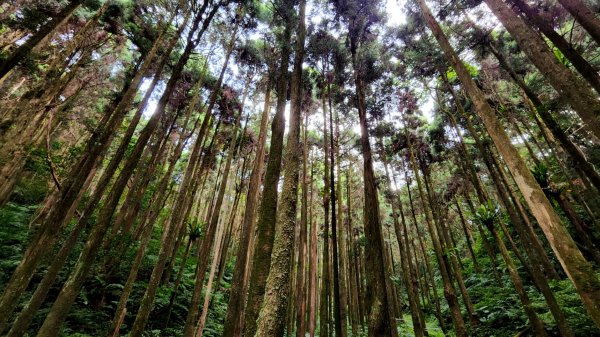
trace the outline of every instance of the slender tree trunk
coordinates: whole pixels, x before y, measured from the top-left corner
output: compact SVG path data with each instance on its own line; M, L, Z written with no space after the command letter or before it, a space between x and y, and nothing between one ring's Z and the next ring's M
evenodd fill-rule
M206 231L204 238L200 246L200 251L197 270L197 276L195 281L195 285L183 332L183 337L189 337L193 336L195 329L195 325L203 282L209 257L210 249L213 244L221 212L221 208L225 193L232 162L235 152L237 136L242 116L243 102L241 108L238 113L232 135L233 140L229 145L226 162L221 183L209 222ZM223 68L224 71L227 65L236 40L237 31L239 27L239 20L235 27L227 48L227 52ZM219 85L222 80L223 71L220 78Z
M20 109L13 113L20 117L18 121L11 125L3 135L0 144L0 205L4 205L9 199L26 165L29 154L30 148L42 144L46 130L53 130L57 123L52 123L57 105L61 105L61 97L82 66L89 61L92 55L92 49L84 50L69 72L63 76L59 76L43 87L47 88L38 99L33 97L24 101L32 104L20 104Z
M205 289L204 296L204 300L202 312L196 327L195 337L202 337L205 323L209 308L210 304L211 295L216 269L220 256L220 251L218 248L221 243L224 233L225 229L223 224L217 234L214 244L214 254L212 262L207 285ZM217 212L220 211L216 209L213 211ZM223 184L227 183L224 180L222 183Z
M472 236L468 229L466 221L459 203L457 198L455 201L455 206L456 204L458 214L460 219L461 227L465 236L467 248L472 259L475 269L479 273L481 273L481 268L478 263L475 254L473 250L473 246L474 244Z
M91 232L87 241L71 274L65 283L37 335L38 337L55 336L58 332L78 294L90 270L96 254L110 224L111 219L121 196L135 168L140 160L143 151L152 135L156 129L163 113L166 102L165 98L162 108L158 108L140 135L130 156L124 165L106 200L105 204L99 212L98 220ZM79 221L87 225L94 210L88 207ZM170 91L168 86L164 93L170 96L174 88L172 84Z
M123 88L122 93L109 107L100 124L106 124L105 129L93 135L86 145L85 156L78 160L77 164L73 166L69 175L70 179L64 182L59 193L58 200L49 212L36 236L28 247L23 258L6 286L0 304L0 321L9 317L19 297L28 284L35 268L48 247L52 246L56 239L56 235L64 222L68 222L74 213L76 203L80 200L83 194L83 187L87 186L91 176L113 135L113 132L125 116L125 111L131 102L144 75L159 48L159 40L158 38L149 53L145 56L143 65L130 82ZM167 56L177 40L174 38L158 68L159 73L168 58Z
M434 222L436 218L431 216L429 208L426 205L427 201L426 196L419 173L412 143L409 138L413 135L407 134L407 139L409 143L409 149L410 163L417 182L418 191L422 201L427 224L430 235L442 277L444 293L444 296L450 308L452 319L457 336L467 336L467 333L464 321L460 311L460 307L456 296L449 269L450 265L442 246L442 242L437 233ZM429 205L433 208L433 204L430 200Z
M315 335L317 316L317 287L318 257L317 224L313 217L312 207L313 195L313 177L314 171L313 164L311 161L310 192L310 206L309 221L311 225L310 234L310 257L309 264L310 278L309 301L308 328L310 337L314 337Z
M298 297L297 295L298 310L296 318L297 331L296 336L299 337L305 337L306 331L306 307L307 301L304 299L307 297L305 283L306 285L305 274L306 246L308 227L308 157L308 146L307 135L308 113L305 113L302 133L303 149L302 153L303 157L302 164L302 182L301 186L302 190L302 204L301 209L300 232L299 236L300 238L298 257L299 257L297 278L298 282Z
M413 222L415 229L415 235L418 239L419 243L419 247L423 256L423 259L425 263L428 277L431 281L431 287L433 290L435 307L436 313L436 317L443 331L447 331L441 312L441 308L439 298L431 264L427 256L425 246L423 241L423 237L420 232L418 228L418 223L415 211L415 205L412 196L411 188L410 186L412 182L409 178L408 174L408 170L404 165L404 171L408 195L411 208L411 213Z
M166 317L164 322L164 326L168 327L170 320L178 289L182 280L185 269L189 255L191 246L192 246L193 240L189 235L188 240L186 246L180 265L177 275L169 301L166 312L167 312Z
M243 313L245 305L246 294L248 286L248 275L246 272L246 267L249 263L250 251L250 243L251 239L254 234L255 224L255 212L259 196L260 190L261 177L263 172L265 153L265 144L267 136L267 129L269 118L269 113L271 106L271 86L269 77L265 96L265 100L261 118L259 138L257 148L257 153L255 158L248 188L248 192L242 224L237 256L232 278L232 282L224 330L223 337L240 336L244 325L244 317Z
M324 185L323 198L324 220L323 233L323 251L321 279L322 279L320 307L320 324L320 336L330 337L330 332L329 327L331 322L330 281L330 250L329 246L330 236L330 180L329 176L330 172L329 165L330 165L329 146L329 132L327 124L328 105L324 93L322 102L323 116L323 140L324 162L323 180Z
M464 281L460 264L456 255L456 247L452 245L452 241L450 235L450 230L447 225L443 223L438 212L437 216L438 220L437 222L439 231L445 245L445 250L450 252L450 271L453 272L455 278L460 292L472 326L479 324L479 321L477 317L466 287ZM425 184L429 196L432 193L430 185L427 178L425 178ZM423 175L427 177L427 174Z
M338 231L336 190L335 175L334 171L335 167L334 137L333 128L333 113L330 100L329 101L329 117L330 147L329 151L330 159L330 192L332 212L332 227L333 279L334 319L336 336L345 337L345 322L343 322L341 317L340 292L340 281L338 239Z
M573 336L573 333L567 324L565 316L563 312L560 308L550 288L547 280L548 276L552 276L551 271L556 273L550 264L550 268L541 261L547 261L546 254L529 224L525 224L516 213L510 201L505 179L502 171L499 178L495 170L491 168L490 172L492 179L496 185L500 199L504 205L514 226L519 234L526 253L529 258L529 264L523 264L530 272L534 282L544 297L562 335L568 337Z
M126 310L126 306L139 270L147 246L151 237L152 230L161 210L168 198L166 191L170 181L177 162L180 157L186 142L182 139L178 144L174 152L169 161L169 166L166 172L163 176L153 196L153 202L150 204L144 220L141 222L140 227L145 228L143 237L131 267L129 275L120 297L111 326L112 336L118 335L120 327L118 323L119 318L123 315Z
M439 236L440 242L443 248L449 274L454 277L458 285L459 290L463 299L464 304L470 319L471 325L476 325L479 323L465 285L463 279L461 270L455 254L455 251L451 245L451 241L446 224L444 224L440 212L438 203L431 186L431 180L429 168L425 166L426 164L421 161L421 157L419 154L419 162L423 176L424 184L427 198L433 217L435 228Z
M338 216L337 215L340 230L339 231L339 250L340 258L339 267L341 271L341 276L339 280L340 284L340 316L342 324L342 336L345 337L348 335L347 313L348 301L347 271L348 261L346 245L346 226L347 222L343 218L344 214L343 210L342 175L341 171L340 142L339 117L337 110L335 116L335 155L338 159L336 163L336 169L337 175L336 188ZM329 103L331 106L331 98Z
M163 232L161 239L161 246L159 250L157 261L148 282L148 286L141 301L140 306L131 330L131 336L140 337L146 325L151 308L164 268L167 258L174 244L174 237L181 225L182 219L179 219L183 213L181 207L184 207L184 203L187 193L186 189L189 185L192 177L195 165L198 159L203 138L207 128L221 83L224 70L222 70L221 75L209 99L209 103L206 109L203 122L198 133L197 139L191 154L186 171L184 175L180 190L184 192L179 194L171 218L168 222ZM201 32L203 32L216 13L219 6L214 6L204 21ZM196 17L194 21L194 26L198 27L200 17ZM193 30L188 34L188 41L191 42L193 37ZM207 5L206 1L203 6Z
M531 302L524 287L515 265L502 239L494 226L493 221L486 223L486 226L493 236L495 240L507 266L508 272L512 280L525 312L529 320L529 322L536 336L547 336L547 335L544 329L543 323L539 318L531 305Z
M424 316L420 307L418 296L417 284L412 273L412 259L407 253L406 247L408 234L406 230L406 226L404 214L400 197L397 201L393 199L390 202L392 209L392 218L395 232L400 254L402 274L407 293L413 324L413 329L415 336L420 337L425 335L425 327ZM381 150L381 157L383 161L387 179L388 186L397 186L394 176L390 177L387 160L383 147ZM404 236L397 217L400 216L404 230ZM396 203L397 202L399 206L399 212Z
M359 334L359 325L360 307L358 295L358 285L356 281L357 269L357 259L354 241L352 211L351 180L352 180L349 168L346 172L346 191L347 213L348 243L348 256L353 259L353 263L349 263L349 283L350 307L352 310L351 318L352 330L352 336Z
M235 190L233 205L229 209L229 217L226 223L227 225L225 235L221 243L221 253L217 268L218 268L216 283L219 284L223 278L227 267L229 251L229 248L232 244L232 240L235 233L234 232L236 225L236 218L237 220L239 202L243 188L245 172L238 173L241 180L238 184L236 181L230 189ZM242 136L245 132L245 131L242 132ZM244 162L243 167L245 164L245 158Z

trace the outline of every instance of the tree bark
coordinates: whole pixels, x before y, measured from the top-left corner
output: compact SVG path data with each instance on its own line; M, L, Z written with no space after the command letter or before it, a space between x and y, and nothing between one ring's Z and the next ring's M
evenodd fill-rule
M351 35L350 46L354 71L353 75L356 89L356 107L358 111L361 131L361 149L363 160L364 200L364 220L365 236L369 246L366 252L366 259L368 271L367 280L367 302L369 307L368 336L394 336L398 332L392 331L391 324L393 317L389 317L388 302L385 291L387 282L391 282L386 276L384 269L383 243L377 191L373 166L372 154L369 136L366 105L366 85L359 70L360 66L357 53L358 43L357 38Z
M227 158L220 186L209 222L203 239L200 245L200 250L196 276L195 285L183 332L183 337L190 337L194 335L196 318L205 274L209 258L210 249L213 245L218 224L220 217L222 204L227 185L232 162L235 152L237 135L241 121L244 101L236 118L235 125L232 134L232 140L228 147ZM239 19L234 29L228 45L223 67L218 83L218 89L221 85L225 69L226 69L237 38L237 33L239 26Z
M346 322L342 320L340 298L340 276L339 267L338 232L337 209L335 174L334 175L335 163L334 141L333 124L333 114L330 97L328 101L329 107L330 152L329 150L330 160L330 192L332 212L331 225L332 223L332 241L333 283L333 291L334 303L333 307L334 313L335 332L336 336L345 337L346 335ZM330 87L329 85L328 91L330 91Z
M420 337L424 336L426 331L424 317L418 298L418 286L416 281L412 272L412 258L407 252L408 235L404 213L400 198L397 199L393 198L390 202L392 209L392 218L395 232L400 254L402 274L404 283L406 288L413 325L413 329L415 336ZM386 174L388 186L397 186L395 178L392 173L391 179L385 152L382 147L381 152L381 156ZM400 227L398 216L401 219L403 228Z
M164 105L160 109L160 102L157 110L141 133L130 156L127 160L107 197L104 205L99 212L98 220L91 232L74 267L72 272L62 288L60 293L52 306L37 335L39 337L48 337L55 336L58 332L78 294L90 270L98 250L109 226L114 212L122 194L136 166L140 160L143 151L152 135L156 129L163 114L166 102L164 98ZM88 207L79 221L87 225L94 210ZM168 85L164 93L169 96L173 90L173 83L170 90Z
M104 129L92 135L86 146L85 155L71 168L68 180L63 183L57 200L49 212L36 236L25 252L23 258L11 277L0 302L0 320L8 318L17 303L18 298L29 283L33 272L47 248L53 244L62 225L70 219L74 213L75 205L82 197L82 187L87 186L92 172L94 172L113 135L114 130L121 122L125 116L126 111L134 97L138 87L156 54L160 45L158 38L149 53L145 56L143 65L133 78L122 90L121 94L109 106L100 124L106 125ZM171 51L178 38L173 38L165 55L157 68L160 73Z
M305 113L302 134L303 147L302 156L302 185L301 183L302 198L300 226L300 232L299 234L300 240L298 256L299 257L297 278L298 282L298 297L297 295L298 310L296 320L297 330L296 337L305 337L306 331L306 311L307 301L306 282L305 278L306 272L306 268L305 264L307 247L308 217L308 157L308 146L307 135L308 113Z
M327 100L324 91L322 99L323 119L323 143L324 161L323 181L324 185L323 198L323 206L324 212L322 266L321 273L321 294L319 314L320 316L319 322L320 332L320 336L330 337L331 308L330 287L331 289L330 259L330 207L330 182L329 173L330 175L329 162L330 158L329 153L329 131L327 126L328 122L327 120L328 108Z
M291 51L290 41L291 37L291 28L287 24L280 39L281 50L276 91L277 95L276 112L272 122L271 135L271 142L269 151L267 167L264 179L262 197L256 229L256 240L252 258L252 266L250 274L249 288L246 307L244 314L244 336L254 336L257 328L257 320L265 292L265 286L271 262L271 255L274 236L277 210L278 194L277 188L280 176L283 147L283 141L285 126L285 118L284 114L288 84L288 72L289 58Z
M214 88L205 111L204 118L191 154L189 162L180 187L180 193L177 198L173 212L163 232L161 239L161 246L159 250L157 261L148 282L148 286L140 303L140 306L131 330L131 336L141 336L148 319L153 301L164 269L167 258L174 244L174 238L180 227L183 220L180 218L185 211L183 209L187 194L186 186L188 187L192 178L195 165L199 156L203 138L210 119L220 85L222 81L217 81L217 85ZM219 6L214 6L205 19L200 33L203 32L216 13ZM188 36L188 43L192 41L195 32L191 31ZM194 26L198 26L200 19L200 14L194 19ZM208 6L206 1L203 6Z
M309 220L311 228L310 229L310 249L309 272L310 281L309 298L308 327L310 337L314 337L316 328L317 316L317 284L318 262L318 257L317 224L313 217L312 207L313 195L313 179L314 169L312 161L311 164L310 189L310 205Z
M494 222L489 222L485 225L492 234L505 261L508 271L521 302L530 324L536 336L548 336L544 329L543 323L539 318L532 307L531 302L524 287L521 279L517 272L516 267L502 239L494 226Z
M256 337L282 336L284 332L286 303L290 285L290 269L292 260L294 243L294 229L296 225L299 171L301 150L299 140L302 110L303 91L302 84L302 65L304 57L304 48L306 32L305 20L306 0L300 0L294 66L291 78L291 98L290 119L283 171L284 178L281 195L281 202L278 208L270 269L266 284L266 291L257 324Z
M436 217L433 218L429 208L434 206L429 202L430 207L426 207L427 199L420 176L419 171L414 152L412 143L410 139L413 135L406 134L407 141L408 139L410 164L415 176L420 197L423 205L426 221L438 263L443 282L444 296L450 308L452 319L457 336L467 336L467 330L462 316L460 311L460 307L456 295L449 268L450 266L448 259L443 249L442 242L436 231L434 221L437 221Z

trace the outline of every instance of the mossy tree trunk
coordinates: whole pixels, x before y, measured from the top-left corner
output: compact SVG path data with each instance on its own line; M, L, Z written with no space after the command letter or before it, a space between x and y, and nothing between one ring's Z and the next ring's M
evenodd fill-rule
M290 273L292 262L297 212L298 188L300 160L302 150L300 142L300 129L301 123L303 94L302 79L302 66L304 58L304 48L306 32L305 19L306 4L305 0L300 0L296 43L294 59L294 65L291 78L291 96L290 119L286 151L285 152L283 172L284 177L281 195L281 202L278 208L270 270L266 283L266 291L257 324L256 337L283 336L284 332L288 294L290 290Z

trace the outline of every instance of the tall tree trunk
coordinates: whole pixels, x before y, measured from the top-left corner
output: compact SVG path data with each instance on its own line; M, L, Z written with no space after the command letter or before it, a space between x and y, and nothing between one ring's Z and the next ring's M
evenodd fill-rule
M334 303L333 308L334 312L335 336L346 337L346 322L342 320L341 316L340 291L340 283L338 239L338 231L336 190L335 175L334 171L335 167L334 137L333 126L333 113L330 99L329 102L329 119L330 141L330 147L329 151L330 159L330 192L332 212L331 225L332 223L332 241L333 283L333 295ZM330 87L329 85L328 91L330 91Z
M116 100L107 108L101 124L106 124L104 129L92 135L86 146L85 155L71 168L68 180L64 182L59 193L58 199L45 218L40 229L25 252L23 258L11 277L5 288L0 304L0 326L2 326L1 320L7 319L17 303L19 297L28 284L38 263L48 247L52 246L63 223L67 223L74 213L75 206L83 195L83 187L88 186L90 178L112 138L114 130L118 126L125 116L125 111L133 99L138 87L161 44L158 38L149 53L145 56L143 65L130 82L126 85ZM157 69L161 72L170 51L178 39L174 37Z
M186 141L193 132L197 124L190 132L190 133L181 139L175 149L173 154L169 160L169 165L166 172L163 175L157 188L154 193L150 204L143 220L140 225L144 232L133 263L132 264L129 275L120 297L111 326L112 336L118 335L120 327L118 322L125 313L128 300L133 288L141 262L148 244L156 221L168 198L166 191L170 182L177 163L183 151Z
M296 337L305 337L306 331L306 310L307 298L305 272L305 266L307 246L308 218L308 172L308 144L307 135L308 113L305 113L302 134L303 149L302 154L302 185L301 183L302 198L300 226L300 231L299 235L300 239L298 255L299 256L297 277L298 283L298 297L297 295L298 310L296 320L297 330Z
M330 165L329 146L329 131L327 125L328 123L327 118L329 106L324 91L322 99L323 119L323 138L324 166L323 177L324 181L323 202L324 215L323 236L323 245L321 281L321 291L320 308L319 312L320 316L319 322L320 332L319 336L330 337L330 332L329 328L331 320L330 283L330 250L329 246L330 236L330 180L329 176L330 172L329 165Z
M472 236L467 226L466 220L463 214L462 210L458 201L458 199L455 199L455 203L460 220L462 229L465 236L467 248L472 259L476 272L481 273L481 268L478 263L476 256L473 250L474 241Z
M183 220L181 218L187 194L186 188L188 187L192 178L195 164L198 160L202 143L212 112L222 80L224 69L222 69L221 74L214 88L209 99L209 103L205 111L204 118L191 154L189 162L180 187L180 193L178 197L171 217L168 221L161 238L161 246L159 250L157 261L148 282L148 286L140 303L140 306L131 330L131 336L137 337L142 334L148 319L153 301L164 269L167 258L174 244L174 238L180 227ZM216 13L219 6L215 6L211 10L208 16L205 18L201 32L203 32ZM188 36L188 41L192 41L194 35L192 30ZM200 17L196 17L194 21L196 27L199 23Z
M338 159L336 163L336 170L337 174L336 189L338 216L337 215L340 230L339 231L339 252L340 258L339 263L339 267L341 271L341 276L339 280L340 296L340 316L342 324L342 336L345 337L348 335L347 314L348 301L347 272L348 261L346 243L346 227L347 221L343 219L344 213L342 209L343 207L342 179L341 168L340 145L339 114L336 110L335 117L335 155Z
M290 273L291 259L293 255L294 239L294 229L296 224L297 212L298 186L301 149L299 141L302 111L303 92L302 83L302 65L304 57L304 48L306 32L305 20L306 0L300 0L294 66L291 78L291 98L290 119L287 144L284 160L283 173L284 177L281 195L281 202L278 210L270 269L266 284L266 291L259 317L255 337L282 336L284 332L286 303L290 285Z
M424 316L419 304L417 284L412 273L412 259L407 253L408 234L406 230L406 221L400 197L396 201L394 197L390 202L392 209L392 218L395 232L400 254L403 282L406 288L413 325L414 336L421 337L425 335L425 327ZM381 150L381 157L383 162L388 184L388 186L397 186L395 178L392 174L390 178L390 174L387 160L383 147ZM400 216L404 230L404 234L397 218ZM398 210L397 202L399 206L399 212Z
M288 68L291 51L290 41L292 29L287 24L280 39L281 47L280 62L276 87L277 97L276 112L272 122L271 139L267 167L264 179L262 197L256 229L256 240L253 252L248 294L244 320L244 336L254 336L257 328L257 320L265 292L265 286L271 262L271 255L275 231L278 197L277 188L280 176L283 147L283 141L285 126L285 118L284 114L288 84Z
M181 283L191 248L194 241L191 236L188 236L188 240L186 246L179 268L173 288L166 311L167 313L165 317L164 324L165 327L168 327L173 308L178 290Z
M349 306L352 312L351 314L352 334L353 336L359 333L359 326L360 306L358 296L358 286L356 280L357 269L356 256L356 252L354 248L354 238L352 220L352 211L351 180L350 169L346 169L346 191L347 213L347 220L348 236L347 240L348 244L348 256L354 260L354 262L349 264L349 283L348 281L350 300Z
M583 302L586 309L596 324L600 326L600 282L594 273L592 267L584 258L529 170L510 141L503 128L495 116L494 112L485 99L483 94L470 76L468 71L448 41L441 29L423 0L418 1L427 22L448 60L456 71L462 84L474 103L475 107L492 139L508 166L519 188L565 271L573 283ZM511 10L503 4L495 4L495 0L485 0L491 4L495 12L507 14L501 15L502 21L515 13L506 13ZM567 77L562 77L561 81L565 84L569 81ZM522 29L530 29L526 27Z
M225 223L224 222L220 229L216 235L217 236L215 240L213 249L214 253L213 259L210 270L208 282L204 294L204 300L202 312L199 319L194 336L197 337L202 337L205 323L209 308L210 304L211 295L216 269L220 256L221 252L218 248L223 238L224 233L225 229L224 227ZM220 210L214 209L215 213ZM227 183L224 180L222 183L223 184Z
M419 243L419 247L423 257L424 262L426 267L427 275L431 281L431 287L433 290L436 317L440 326L444 332L448 330L447 329L442 316L440 303L432 267L430 262L428 258L427 258L425 246L423 241L423 237L420 232L418 227L418 223L415 210L415 204L413 199L410 184L411 186L412 182L408 175L408 170L403 162L404 171L404 175L406 182L407 192L410 206L411 210L411 214L415 230L415 235L417 238ZM427 283L426 278L425 279L425 283Z
M505 261L508 271L521 302L530 324L536 336L547 336L547 335L544 329L543 323L536 314L531 304L531 301L528 296L521 279L505 245L501 237L496 229L493 221L486 222L485 225L492 234Z
M560 308L548 283L547 278L556 273L551 265L548 267L543 261L549 264L546 254L538 240L530 225L523 222L519 216L510 201L507 183L503 172L497 167L498 173L492 167L490 174L497 188L500 199L508 213L510 218L520 237L526 253L529 258L529 265L524 265L530 273L534 282L544 297L560 331L563 336L574 336L567 323L563 312Z
M451 229L440 219L440 215L438 214L438 227L444 242L445 242L445 250L450 252L450 269L453 273L458 285L459 290L460 292L472 326L479 324L479 321L477 317L463 278L462 271L456 255L456 248L453 244L449 233ZM426 186L429 186L428 182L426 178ZM430 186L427 190L431 190Z
M315 336L317 317L317 284L318 262L318 255L317 224L313 217L312 207L313 195L313 181L314 167L311 161L310 191L310 206L309 220L311 228L310 231L310 249L309 272L310 279L309 300L308 325L309 335L311 337Z
M357 37L350 37L350 47L354 72L353 75L356 88L356 106L358 111L361 131L361 149L363 160L364 197L364 221L365 235L367 242L366 259L368 271L367 280L367 294L369 308L368 333L369 337L380 336L393 336L398 333L392 330L391 324L393 317L389 317L388 302L386 295L386 283L391 281L387 278L384 270L383 241L379 211L379 205L373 165L372 153L370 144L366 105L366 85L359 70L360 66L357 53L358 45Z
M241 231L236 258L236 262L233 273L223 335L223 337L231 337L241 335L244 323L244 317L243 313L245 305L246 294L248 286L248 277L246 270L251 252L250 240L254 234L257 202L259 198L261 178L263 172L265 153L265 146L267 135L267 129L269 118L269 113L271 106L271 80L269 76L267 80L267 87L262 115L261 117L259 137L255 158L248 188L248 194L246 198L245 210L241 226Z
M430 200L428 208L426 193L419 173L419 169L416 160L411 139L412 135L406 133L409 146L408 148L411 167L415 176L420 197L423 205L426 221L438 263L443 282L444 296L450 308L452 319L457 336L467 336L467 330L462 316L460 311L460 307L456 295L449 268L450 266L447 256L443 249L442 242L436 230L434 221L438 220L430 212L430 207L433 207L433 203Z
M443 222L438 202L438 198L436 197L432 188L430 173L429 169L423 161L421 156L419 154L419 166L423 175L424 185L427 198L433 217L435 228L439 236L440 243L442 246L446 260L448 272L456 281L460 292L472 326L476 325L479 323L465 285L463 279L462 273L454 250L451 244L451 239L448 233L448 228Z
M58 274L64 265L68 256L77 242L77 239L87 223L79 222L69 235L42 279L27 305L13 325L8 335L18 336L25 331L33 319L37 311L43 303L51 286L54 282ZM146 172L150 175L156 165L158 160L162 157L166 147L162 146L154 146L154 153L148 153L148 169Z
M57 334L71 307L79 293L95 259L95 256L110 225L112 217L122 194L135 168L140 161L143 150L148 144L151 136L155 131L162 116L166 105L166 99L161 98L162 103L157 110L141 133L130 156L125 163L111 190L108 195L104 204L98 215L98 220L91 231L77 262L74 267L72 272L62 288L60 293L51 308L37 335L39 337L49 337ZM94 210L88 207L79 221L87 226ZM170 89L168 85L164 94L170 96L174 88L173 82ZM159 146L155 146L157 152Z

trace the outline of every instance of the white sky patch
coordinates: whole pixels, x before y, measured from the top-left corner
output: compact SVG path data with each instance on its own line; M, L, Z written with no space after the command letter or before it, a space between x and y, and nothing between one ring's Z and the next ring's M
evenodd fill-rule
M421 111L426 118L429 124L433 121L434 117L434 109L435 101L432 95L428 95L426 101L423 102L420 106Z
M160 82L155 86L155 89L150 98L143 112L143 118L150 118L155 112L157 107L158 101L163 92L165 88L164 83ZM150 86L153 78L144 78L140 86L139 93L140 97L143 97L146 93Z
M142 82L139 89L142 94L146 94L145 93L148 89L149 88L152 81L152 79L150 78L144 78L142 81Z
M386 0L386 8L388 19L387 26L398 26L406 23L406 15L403 8L406 0Z
M285 122L285 127L284 134L287 134L289 130L289 126L290 112L291 106L289 101L288 101L285 106L284 114Z
M155 113L157 106L158 101L153 98L151 98L148 103L146 107L143 112L143 116L146 118L149 118Z
M306 13L309 13L309 19L312 24L317 25L321 23L322 21L322 17L318 11L314 11L314 8L312 3L307 1L306 6Z
M356 135L361 136L362 134L360 123L355 123L357 124L353 124L352 129L352 130Z

